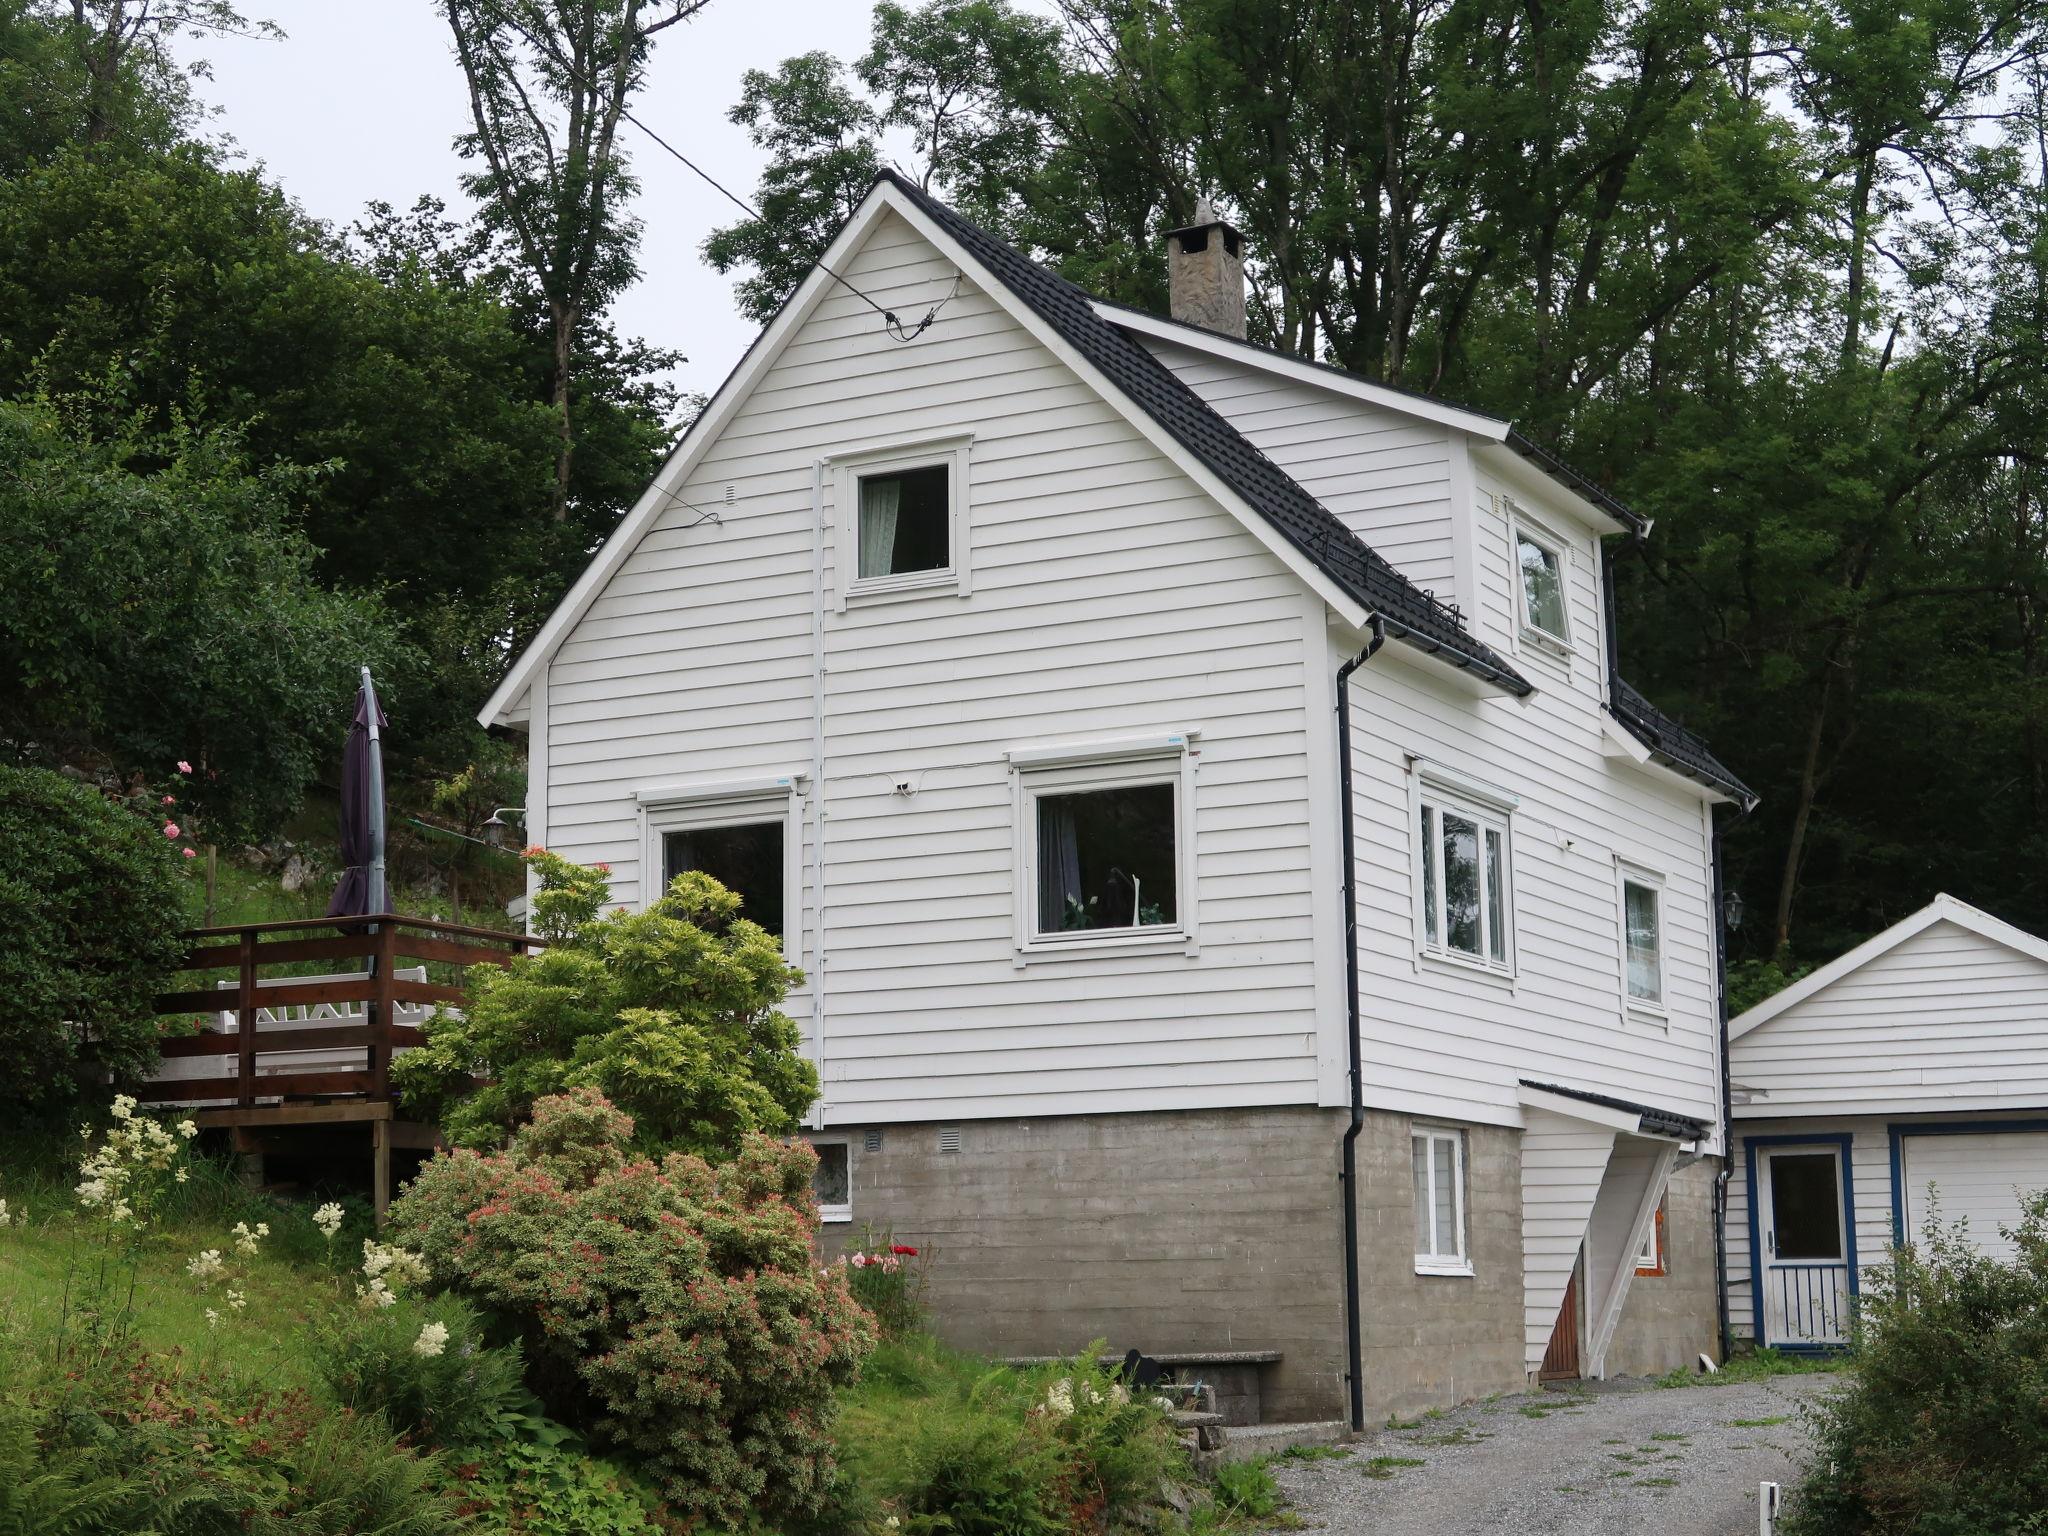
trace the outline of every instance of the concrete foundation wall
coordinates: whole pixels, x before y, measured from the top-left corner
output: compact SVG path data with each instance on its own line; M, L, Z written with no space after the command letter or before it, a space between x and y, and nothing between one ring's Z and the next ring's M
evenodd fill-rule
M1712 1207L1713 1187L1720 1163L1708 1158L1673 1173L1666 1193L1665 1275L1636 1274L1607 1354L1608 1375L1657 1375L1679 1366L1691 1366L1702 1351L1719 1359Z
M881 1127L881 1149L866 1151L862 1128L849 1131L853 1222L824 1229L828 1255L858 1238L864 1223L892 1229L896 1240L933 1248L929 1301L936 1331L954 1345L996 1356L1075 1353L1097 1338L1118 1352L1281 1350L1285 1359L1267 1377L1263 1416L1274 1421L1334 1418L1342 1412L1343 1295L1337 1161L1343 1114L1307 1107L962 1122L959 1153L939 1152L939 1126Z
M867 1226L932 1250L929 1303L936 1332L955 1345L997 1357L1075 1353L1097 1338L1119 1352L1281 1350L1284 1360L1264 1373L1263 1416L1269 1421L1332 1419L1346 1414L1339 1146L1346 1115L1308 1107L967 1121L955 1126L960 1151L942 1152L939 1125L886 1125L869 1151L864 1127L816 1134L849 1145L853 1221L824 1228L827 1257L856 1241ZM1369 1112L1358 1145L1365 1404L1369 1424L1525 1386L1519 1131L1465 1125L1465 1195L1471 1275L1417 1274L1410 1132L1410 1116ZM1666 1277L1636 1277L1609 1353L1609 1374L1662 1372L1714 1346L1714 1284L1710 1213L1713 1164L1700 1163L1675 1176L1668 1200Z

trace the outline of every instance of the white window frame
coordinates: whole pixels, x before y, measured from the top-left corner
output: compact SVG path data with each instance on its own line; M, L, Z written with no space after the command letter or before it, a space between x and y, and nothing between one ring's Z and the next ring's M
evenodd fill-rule
M1624 1013L1663 1023L1669 1018L1668 909L1665 879L1660 873L1626 860L1617 860L1616 903L1618 946L1618 977ZM1651 891L1656 903L1658 998L1654 1001L1637 997L1629 987L1627 893L1630 884Z
M1575 545L1534 518L1517 503L1509 499L1510 562L1519 637L1523 642L1567 659L1576 653L1571 633L1572 578L1574 573ZM1538 547L1556 559L1565 633L1556 636L1535 623L1530 612L1520 553L1520 545L1525 541Z
M1018 957L1154 950L1198 951L1199 928L1194 839L1198 731L1190 730L1149 737L1014 748L1008 752L1013 791L1015 894L1015 945ZM1174 786L1176 913L1172 924L1116 929L1044 932L1039 927L1037 803L1042 796L1164 783Z
M1410 868L1415 948L1419 959L1512 980L1517 970L1513 817L1519 798L1504 790L1425 759L1412 759L1409 814ZM1450 946L1447 940L1446 887L1442 866L1441 835L1424 838L1422 817L1425 808L1437 812L1433 825L1439 828L1444 811L1477 823L1481 829L1479 856L1481 883L1481 953L1476 956ZM1485 833L1490 830L1500 835L1502 858L1501 915L1504 959L1493 960L1487 937L1492 911L1487 897L1490 885L1485 852ZM1430 879L1425 878L1423 860L1428 860L1435 895L1435 939L1430 938Z
M1413 1149L1416 1142L1426 1142L1427 1189L1422 1193L1434 1241L1436 1204L1436 1168L1435 1147L1438 1142L1449 1142L1453 1149L1453 1215L1455 1251L1451 1253L1436 1251L1414 1254L1414 1267L1417 1274L1471 1276L1474 1272L1469 1255L1465 1190L1465 1140L1463 1131L1440 1126L1414 1125L1411 1129L1411 1199L1417 1198L1413 1191Z
M1636 1255L1635 1270L1637 1275L1662 1276L1666 1271L1660 1238L1662 1233L1666 1197L1661 1197L1646 1231L1643 1245Z
M852 1199L854 1183L854 1151L850 1138L833 1136L810 1138L813 1149L820 1151L827 1147L839 1147L845 1150L847 1171L847 1201L842 1204L819 1204L819 1218L821 1223L849 1223L853 1220Z
M833 457L836 541L836 604L842 613L852 601L954 592L963 597L971 592L971 435L895 444ZM946 468L949 482L948 565L939 569L863 578L858 573L860 480L865 477L935 467Z
M781 938L786 963L797 965L802 953L802 821L800 810L805 778L795 773L744 780L690 783L650 787L636 791L641 820L642 873L639 908L645 912L665 888L665 835L672 833L776 822L783 823L784 901Z

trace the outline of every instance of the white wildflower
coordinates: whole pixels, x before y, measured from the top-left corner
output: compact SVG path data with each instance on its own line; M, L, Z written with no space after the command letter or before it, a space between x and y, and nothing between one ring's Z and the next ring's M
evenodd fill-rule
M246 1222L237 1222L232 1231L236 1252L252 1256L259 1252L259 1238L269 1235L267 1225L260 1223L253 1232Z
M365 1307L381 1309L395 1305L398 1298L382 1277L372 1277L366 1286L359 1285L356 1289L356 1294Z
M318 1207L313 1215L313 1222L327 1240L332 1240L343 1223L345 1216L343 1208L339 1203L329 1202Z
M8 1204L4 1199L0 1199L0 1229L9 1226L13 1219L9 1211Z
M228 1306L232 1311L239 1312L246 1306L246 1296L241 1292L230 1287L225 1293Z
M444 1352L449 1335L447 1325L437 1322L429 1322L423 1326L413 1346L413 1352L423 1357L436 1357Z
M174 1177L176 1182L182 1184L188 1182L188 1170L182 1166L175 1170Z
M895 1530L900 1528L900 1518L893 1514L888 1516L884 1523L886 1529Z
M125 1122L130 1121L137 1106L137 1100L127 1095L116 1095L111 1108L111 1115L115 1120Z
M192 1140L199 1133L195 1122L188 1118L178 1123L177 1130L179 1136L188 1141Z
M211 1307L205 1310L205 1317L209 1328L217 1328L221 1320L219 1312Z
M1070 1416L1074 1411L1074 1405L1072 1384L1070 1380L1062 1379L1054 1384L1048 1392L1044 1405L1044 1409L1056 1417L1063 1418Z
M220 1249L210 1249L202 1251L187 1263L188 1274L201 1285L220 1276L225 1268Z

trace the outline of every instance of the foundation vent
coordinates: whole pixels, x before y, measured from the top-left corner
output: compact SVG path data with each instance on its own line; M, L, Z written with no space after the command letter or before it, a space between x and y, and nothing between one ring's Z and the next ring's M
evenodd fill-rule
M962 1149L962 1132L959 1126L941 1126L938 1131L938 1151L943 1154L959 1154Z
M883 1142L883 1136L880 1129L869 1129L864 1134L863 1142L864 1150L870 1152L877 1152L881 1150Z

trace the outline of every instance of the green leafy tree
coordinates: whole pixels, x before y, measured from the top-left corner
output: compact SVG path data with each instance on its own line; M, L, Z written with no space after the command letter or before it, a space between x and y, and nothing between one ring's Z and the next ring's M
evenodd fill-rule
M791 1134L819 1092L815 1068L801 1055L798 1029L779 1007L801 975L786 964L777 938L738 915L740 899L701 872L684 873L645 912L603 911L609 899L608 874L533 848L527 858L540 880L533 902L535 932L553 941L548 949L472 975L470 1000L460 1018L436 1013L425 1026L426 1042L393 1063L393 1078L409 1108L439 1124L456 1145L493 1147L529 1115L537 1099L577 1088L597 1089L634 1117L642 1145L654 1151L683 1150L715 1160L730 1156L744 1133Z

